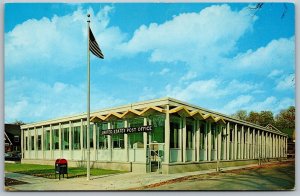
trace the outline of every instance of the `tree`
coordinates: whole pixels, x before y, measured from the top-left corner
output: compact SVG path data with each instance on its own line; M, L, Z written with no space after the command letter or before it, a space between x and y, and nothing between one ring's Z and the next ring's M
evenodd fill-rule
M25 123L23 121L19 120L14 120L16 121L11 124L20 125L24 125Z
M279 114L275 116L275 126L280 130L288 134L290 138L291 136L292 138L293 131L295 131L295 106L290 106L289 108L282 110L281 110Z
M249 114L248 119L247 117L247 121L257 124L259 124L260 120L260 114L257 112L251 111Z
M246 110L238 110L237 112L231 115L234 119L235 118L242 120L247 120L248 116L248 115Z
M259 121L259 125L263 126L267 126L269 124L275 125L275 122L273 114L271 111L261 111L259 115L260 115Z

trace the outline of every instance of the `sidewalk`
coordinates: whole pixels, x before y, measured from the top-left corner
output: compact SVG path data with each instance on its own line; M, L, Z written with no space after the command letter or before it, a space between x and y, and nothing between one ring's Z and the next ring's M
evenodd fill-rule
M30 183L28 184L16 185L9 187L13 190L18 191L65 191L88 190L125 190L132 189L162 182L179 178L184 177L202 174L206 174L216 172L215 169L201 171L191 172L172 174L159 174L155 173L143 174L131 173L115 174L103 176L91 176L90 181L87 181L85 177L67 179L62 177L61 180L55 179L49 179L40 177L36 177L22 174L14 173L5 173L5 177L23 181ZM257 166L257 163L252 165L242 166L223 168L222 167L222 171L226 171L250 167Z

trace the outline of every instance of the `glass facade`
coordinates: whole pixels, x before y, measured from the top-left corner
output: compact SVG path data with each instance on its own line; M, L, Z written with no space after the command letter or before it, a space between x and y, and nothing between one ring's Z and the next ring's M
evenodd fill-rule
M190 120L187 119L186 126L186 148L189 149L193 149L194 147L194 121Z
M52 147L54 150L58 150L59 148L59 129L53 129L52 132Z
M69 128L62 128L61 133L61 144L62 150L69 150Z
M42 146L42 136L40 135L38 135L37 142L37 149L40 150L41 150Z
M128 134L128 138L129 148L143 148L144 146L143 137L143 133L141 132L139 133L132 133ZM144 125L144 118L140 118L142 117L138 118L133 118L128 120L128 127L139 127Z
M125 148L124 143L124 134L115 134L111 136L112 140L112 148L119 148L123 149ZM112 124L112 127L110 128L124 128L124 121L116 121L110 124Z
M172 117L170 121L170 148L177 148L181 147L179 146L179 142L180 136L179 138L180 124L180 118L178 117Z
M165 138L164 140L165 134L165 115L154 115L149 117L149 121L151 122L152 128L152 132L150 132L152 142L163 143L165 142Z
M44 144L45 146L45 150L50 150L50 130L46 130L45 133L46 133L45 136L45 140Z
M97 149L107 149L108 147L108 137L106 135L102 135L101 132L108 129L108 123L104 122L105 123L98 123L96 124L96 128L97 142L96 140L97 145Z
M80 140L80 133L81 127L79 126L75 126L77 127L73 127L72 130L72 146L73 150L76 150L81 149Z

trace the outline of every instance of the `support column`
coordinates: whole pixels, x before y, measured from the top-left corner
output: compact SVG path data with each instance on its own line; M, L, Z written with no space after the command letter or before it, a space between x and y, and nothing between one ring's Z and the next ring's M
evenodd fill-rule
M72 151L73 153L72 148L73 148L72 143L72 123L73 122L69 121L69 153L72 161L73 159L73 154Z
M287 137L285 137L285 157L287 157L287 154L288 150L287 152L288 148Z
M209 123L205 122L205 126L204 139L204 147L205 151L204 156L204 161L207 161L208 159L208 124Z
M217 160L221 160L222 148L222 135L223 129L221 125L218 125L219 129L218 135L217 138L218 138L217 141Z
M128 162L129 162L129 150L128 145L129 143L128 138L128 134L125 133L124 136L124 142L125 156L125 161ZM128 122L126 119L124 122L124 128L127 128L128 126Z
M62 137L61 139L62 136L61 123L59 123L59 150L60 158L63 157L62 154L62 144L61 146L62 143L62 139L61 141Z
M250 159L250 127L248 127L247 130L247 142L246 149L247 147L246 152L246 159Z
M207 160L210 161L211 161L211 150L212 152L211 148L211 144L212 146L211 141L211 123L209 120L208 125L208 131L207 129L208 133L207 140L208 140L207 145L207 153L208 151L207 156Z
M42 159L45 159L45 154L44 150L45 152L44 145L45 145L44 142L44 126L41 127L42 132L41 137L41 143L42 147L41 145L42 155Z
M237 158L237 142L238 144L237 139L237 124L235 124L234 129L234 150L233 152L234 154L233 153L234 157L233 155L235 161Z
M179 150L180 148L179 153L179 162L183 162L183 123L181 118L180 117L179 127L179 131L178 135L179 141Z
M108 145L109 155L109 159L107 160L112 161L112 136L111 135L107 135L108 139ZM111 129L111 122L108 122L108 129Z
M165 128L165 153L164 151L165 155L165 159L164 157L165 163L170 163L170 118L169 109L169 105L167 105L166 107L166 111Z
M95 162L97 159L97 132L96 134L97 128L95 123L91 126L93 126L93 143L94 157Z
M187 157L186 156L186 140L187 136L186 123L186 117L183 117L182 120L182 126L183 138L183 142L182 151L183 155L182 162L186 162Z
M50 124L50 155L51 155L50 159L53 159L53 145L52 147L53 139L52 137L53 133L52 128L52 124Z
M237 129L237 159L241 159L241 131Z
M192 148L194 151L192 161L196 162L195 161L197 160L197 155L196 142L197 138L196 140L197 125L197 121L195 119L193 122L193 128L192 141L193 145L192 143Z
M261 148L261 132L259 129L257 132L257 139L258 143L257 141L258 151L258 158L261 158L262 157Z
M228 121L227 126L227 128L226 133L227 131L226 144L226 160L229 160L230 158L230 142L229 144L230 140L230 133L231 135L230 130L230 124Z
M268 158L269 158L269 149L268 144L269 146L268 135L270 133L266 132L265 133L265 144L266 148L265 157Z
M35 125L34 128L34 150L35 154L34 152L35 156L35 159L37 159L37 131Z
M256 158L255 155L256 154L255 149L256 142L255 141L255 129L253 129L252 132L252 159L255 159Z
M147 143L148 135L148 133L147 132L143 132L143 136L144 150L145 164L147 162L146 158L147 154L147 145L148 141ZM147 118L144 118L144 120L143 125L146 126L147 126Z
M244 147L245 143L244 132L244 126L242 126L241 133L242 138L241 136L241 143L240 141L241 145L241 159L245 159Z
M200 125L199 120L196 120L196 161L199 162L200 160Z
M214 142L214 147L213 145L214 151L214 155L213 160L217 160L218 158L218 143L217 145L218 139L218 134L217 129L218 131L217 127L218 129L218 125L215 126L214 134L211 136L214 138L212 138Z
M226 154L226 140L227 136L226 129L226 125L225 125L222 130L222 134L221 138L222 144L222 154L221 156L222 160L226 160L227 155Z
M21 158L24 159L24 150L25 152L24 145L24 131L25 130L21 129Z
M83 136L83 132L84 134L83 129L83 119L81 119L80 130L80 144L81 154L82 160L85 160L84 152L84 148L83 141L84 143Z

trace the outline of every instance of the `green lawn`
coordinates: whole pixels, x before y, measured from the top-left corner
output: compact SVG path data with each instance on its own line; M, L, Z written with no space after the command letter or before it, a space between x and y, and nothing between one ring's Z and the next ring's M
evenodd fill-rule
M12 172L25 174L30 175L43 177L53 179L55 178L55 174L54 165L53 166L45 165L25 164L15 163L17 164L11 163L5 163L5 171L8 172ZM109 174L124 173L126 171L114 170L99 169L91 168L90 172L91 176L97 176ZM86 168L79 168L69 167L68 170L68 176L69 178L80 177L86 176ZM58 174L57 177L58 179Z

